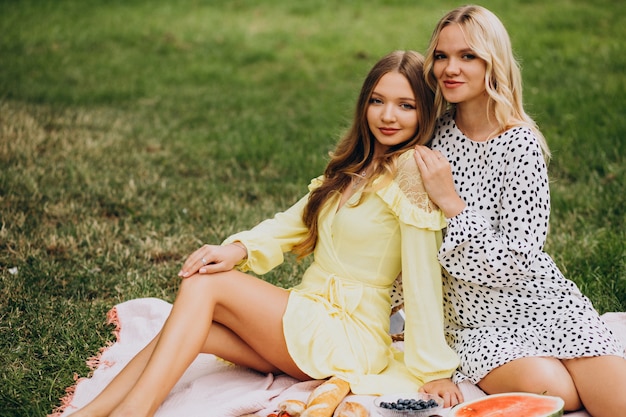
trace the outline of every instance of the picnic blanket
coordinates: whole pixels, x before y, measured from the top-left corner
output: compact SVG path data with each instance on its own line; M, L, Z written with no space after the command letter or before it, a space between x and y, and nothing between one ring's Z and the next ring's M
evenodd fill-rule
M300 381L285 375L264 374L230 364L210 354L200 354L188 369L156 413L156 417L237 417L252 413L264 417L273 412L281 401L288 399L306 400L311 391L324 381ZM108 322L115 325L114 333L116 341L102 348L98 354L87 361L92 371L88 377L75 377L76 382L61 400L61 404L48 417L67 417L94 398L126 364L129 360L151 340L161 328L171 309L171 304L157 298L142 298L120 303L108 312ZM626 313L604 313L603 318L626 347ZM368 408L372 417L378 416L373 405L374 396L350 395L345 400L359 402ZM458 385L467 400L485 395L478 387L468 382ZM568 417L590 417L587 412L568 413ZM402 342L395 342L400 349Z

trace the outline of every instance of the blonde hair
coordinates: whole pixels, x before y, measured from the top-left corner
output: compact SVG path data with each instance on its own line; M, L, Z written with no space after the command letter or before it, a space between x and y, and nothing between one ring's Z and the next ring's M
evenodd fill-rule
M312 252L316 246L318 234L318 217L325 203L350 184L355 174L360 172L371 164L374 169L366 185L370 185L374 178L382 176L392 179L396 168L395 163L399 154L419 144L426 144L432 137L436 121L433 92L426 83L424 75L424 56L414 51L394 51L381 58L371 69L365 79L358 98L352 125L338 143L325 170L322 185L312 191L303 214L303 220L308 228L308 235L291 250L300 258ZM367 113L373 91L382 77L389 72L396 72L403 75L409 83L415 97L418 125L412 137L405 142L389 147L384 155L374 160L374 154L376 138L370 130L367 118Z
M489 98L487 106L488 114L495 114L496 120L502 132L516 126L525 126L531 129L538 139L545 158L550 159L550 151L544 136L540 131L535 121L524 111L522 96L522 79L519 65L513 53L509 36L504 26L497 16L483 7L475 5L466 5L454 9L441 18L432 34L426 55L424 68L427 83L435 92L435 105L439 116L455 106L444 99L433 72L434 54L442 30L449 25L456 24L460 27L468 44L475 54L486 63L485 86Z

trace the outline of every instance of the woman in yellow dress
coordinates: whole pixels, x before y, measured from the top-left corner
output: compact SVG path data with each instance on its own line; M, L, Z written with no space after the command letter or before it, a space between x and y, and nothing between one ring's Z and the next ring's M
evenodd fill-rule
M436 257L446 220L424 190L413 156L413 146L428 142L434 129L433 95L423 78L423 56L413 51L395 51L379 60L367 75L358 98L353 125L338 144L323 175L311 181L308 193L290 208L248 230L229 237L220 245L204 245L189 256L180 270L181 285L169 317L160 332L89 405L76 412L75 416L152 416L198 353L211 353L233 363L263 372L284 373L302 380L339 377L349 382L352 392L358 394L417 391L426 381L447 380L439 391L449 407L462 399L459 389L449 380L459 361L444 339L441 270ZM293 252L301 257L313 254L313 261L296 287L284 289L245 273L249 270L262 275L283 262L285 252ZM388 329L393 282L402 272L406 322L404 355L393 348Z

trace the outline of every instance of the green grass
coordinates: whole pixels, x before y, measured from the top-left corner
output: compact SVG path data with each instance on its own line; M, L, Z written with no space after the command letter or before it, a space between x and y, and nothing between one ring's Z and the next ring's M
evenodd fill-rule
M178 281L175 274L185 256L204 242L219 242L231 233L250 226L294 202L303 193L310 178L319 174L335 141L350 120L361 81L376 59L394 48L424 50L436 20L457 2L429 0L328 1L319 0L231 1L131 1L59 0L54 2L0 0L0 244L0 416L44 416L54 408L75 374L88 375L85 360L111 339L111 328L104 323L106 311L117 303L137 297L173 299ZM507 25L523 67L527 109L536 117L554 153L550 170L554 211L547 249L566 275L575 281L601 312L626 309L625 189L626 113L623 42L626 37L626 5L611 1L556 0L552 2L495 0L482 3L498 14ZM295 282L303 266L289 263L264 278L281 286Z

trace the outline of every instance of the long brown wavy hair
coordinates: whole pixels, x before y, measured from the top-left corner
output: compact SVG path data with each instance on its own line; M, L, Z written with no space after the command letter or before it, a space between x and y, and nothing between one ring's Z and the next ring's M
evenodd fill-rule
M303 220L308 228L308 235L292 249L300 258L312 253L316 245L318 234L318 218L321 210L327 201L337 195L349 185L355 175L371 164L373 173L367 183L366 187L376 178L383 175L393 178L396 160L399 154L419 144L425 144L431 139L434 129L436 118L434 103L434 94L425 82L424 69L424 56L414 51L395 51L380 59L371 69L365 79L359 95L352 125L338 143L335 150L330 153L330 160L325 170L322 184L311 193L303 214ZM413 136L405 142L389 147L383 156L374 159L374 154L376 138L370 130L367 119L367 112L372 93L382 76L390 72L396 72L405 76L411 87L416 100L416 107L418 118L417 128Z

